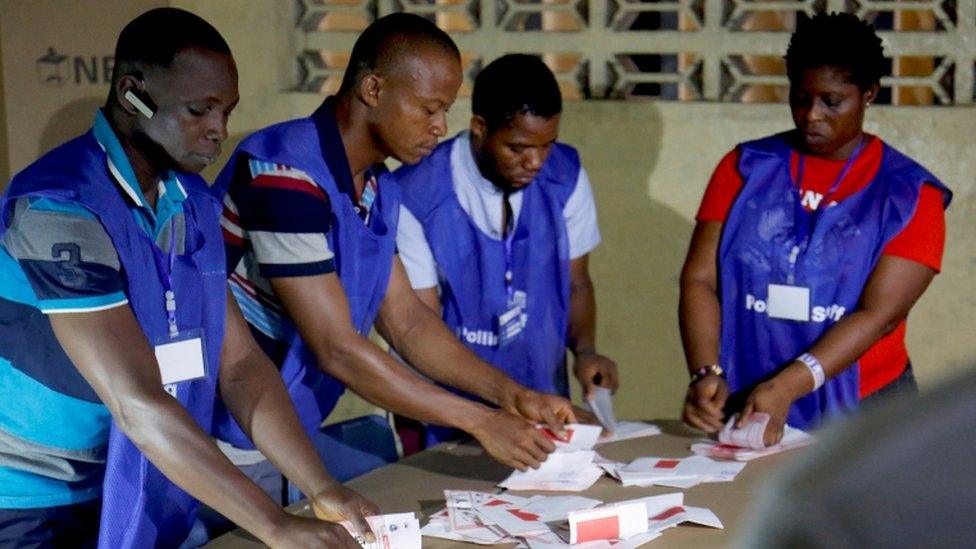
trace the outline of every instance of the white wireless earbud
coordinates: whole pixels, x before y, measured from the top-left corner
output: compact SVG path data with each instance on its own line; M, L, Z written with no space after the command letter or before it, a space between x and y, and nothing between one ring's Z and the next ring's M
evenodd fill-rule
M154 115L154 110L152 109L131 90L127 90L124 94L124 98L130 102L138 111L148 119L151 119Z

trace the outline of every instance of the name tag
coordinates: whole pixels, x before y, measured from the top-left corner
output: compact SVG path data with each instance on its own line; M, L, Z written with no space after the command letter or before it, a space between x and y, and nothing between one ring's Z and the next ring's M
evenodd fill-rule
M163 385L168 385L202 378L206 376L202 331L196 330L175 338L165 337L155 345L155 354L159 367Z
M522 314L523 310L521 305L514 305L498 316L499 332L499 343L503 346L517 339L523 329Z
M810 292L809 288L796 286L769 284L767 296L767 315L771 318L806 322L810 320Z

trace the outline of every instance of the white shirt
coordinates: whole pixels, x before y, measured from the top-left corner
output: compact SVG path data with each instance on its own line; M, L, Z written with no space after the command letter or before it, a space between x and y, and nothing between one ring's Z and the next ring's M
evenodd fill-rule
M502 228L503 194L496 186L482 176L472 152L468 132L463 132L453 141L450 160L454 191L462 208L483 233L496 240L501 240ZM438 286L437 266L422 226L414 215L401 205L397 239L398 251L414 290ZM595 205L589 180L585 170L581 167L576 185L563 210L569 244L570 259L575 259L587 254L599 244L600 238ZM509 198L513 213L513 221L517 223L523 199L522 192L515 192Z

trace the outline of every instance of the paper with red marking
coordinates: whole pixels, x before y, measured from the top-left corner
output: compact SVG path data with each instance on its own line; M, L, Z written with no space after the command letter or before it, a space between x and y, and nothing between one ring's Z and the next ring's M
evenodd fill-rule
M684 488L693 486L703 482L730 482L744 468L746 464L715 461L703 456L691 456L679 459L654 457L639 458L624 467L616 469L623 486L644 486L657 485Z
M691 451L696 454L717 459L741 461L743 462L762 457L809 445L815 442L815 437L805 432L787 425L784 429L784 436L778 444L760 449L747 448L735 445L726 444L712 440L700 440L691 445Z
M563 491L582 491L593 485L603 474L603 470L593 463L596 455L594 451L578 451L576 452L555 452L549 455L538 469L529 469L525 471L515 471L498 485L510 490Z
M421 549L421 530L419 522L413 512L396 514L378 515L365 517L375 537L375 542L367 542L363 536L356 533L351 523L347 521L339 523L345 527L361 546L366 549Z
M537 425L544 435L555 444L557 452L568 452L586 450L591 450L596 444L602 432L602 427L597 425L577 424L566 424L562 432L554 433L543 425Z
M570 537L569 542L573 544L599 540L626 539L648 530L647 509L643 501L636 501L627 503L615 504L582 511L573 511L568 514L568 520L570 528Z
M760 450L766 447L763 441L766 428L771 418L769 414L759 412L751 413L747 420L739 427L735 427L741 414L734 414L719 432L718 439L720 443L745 448Z

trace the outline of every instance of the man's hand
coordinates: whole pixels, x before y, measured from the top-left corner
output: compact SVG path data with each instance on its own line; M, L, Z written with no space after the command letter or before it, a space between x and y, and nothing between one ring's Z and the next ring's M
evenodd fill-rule
M531 422L503 410L493 409L488 412L486 416L470 433L495 460L524 472L529 468L537 469L555 449L555 445Z
M531 422L544 424L550 431L557 434L561 432L565 423L573 423L577 421L572 404L566 399L557 395L541 393L523 387L512 394L510 398L500 403L501 407L513 414L523 417Z
M576 423L592 425L601 425L596 415L589 411L576 405L572 405L573 412L576 417Z
M267 541L268 545L273 549L331 548L356 549L361 547L343 526L335 523L283 513L284 516Z
M319 491L309 499L315 515L322 520L333 522L349 521L357 532L369 542L375 541L375 536L364 517L379 514L379 509L376 504L354 491L337 482Z
M724 415L722 411L729 393L726 381L721 376L710 374L689 386L686 396L683 412L683 420L690 426L712 433L719 431L723 426Z
M616 391L619 385L618 370L617 364L609 358L594 351L576 354L573 371L581 385L584 400L589 400L592 396L593 387L600 386Z

